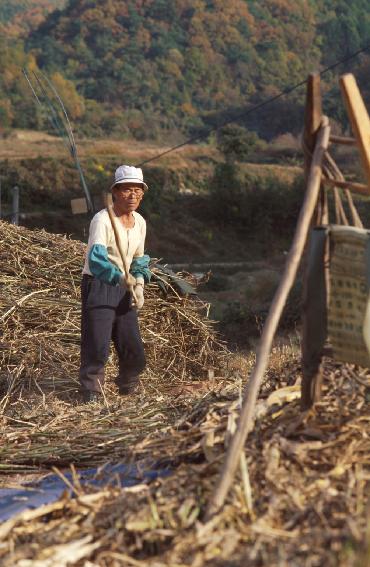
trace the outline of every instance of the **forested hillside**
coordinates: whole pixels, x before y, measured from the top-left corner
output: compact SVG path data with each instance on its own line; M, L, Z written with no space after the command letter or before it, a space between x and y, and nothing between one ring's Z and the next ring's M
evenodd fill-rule
M45 18L49 13L57 8L62 9L66 3L66 0L2 0L0 4L0 32L12 37L24 36L31 30L36 28Z
M0 59L0 117L4 126L18 126L27 122L33 127L42 120L27 111L19 118L19 101L28 95L23 92L17 72L21 64L37 65L55 79L66 96L73 119L79 121L81 130L88 134L97 133L133 135L139 138L162 136L166 132L184 134L197 133L206 126L217 124L239 113L243 109L272 95L305 77L308 72L328 64L370 42L370 17L367 0L354 0L350 4L344 0L131 0L116 2L109 0L70 0L64 10L55 10L27 38L25 44L8 45L6 56ZM245 124L265 139L286 131L298 132L302 122L303 91L296 92L258 116L252 115ZM61 2L24 1L4 4L0 16L10 18L11 12L26 4L37 5L39 10ZM370 67L368 57L362 56L356 63L360 77L367 77ZM331 115L340 120L341 115L334 88L329 101ZM328 92L333 84L327 76Z

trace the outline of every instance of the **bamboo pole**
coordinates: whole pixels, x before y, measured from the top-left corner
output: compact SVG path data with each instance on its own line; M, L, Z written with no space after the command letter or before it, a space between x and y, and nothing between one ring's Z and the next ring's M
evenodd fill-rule
M344 190L347 200L349 208L351 213L353 225L359 228L363 228L363 224L357 210L355 205L349 188L347 186ZM345 178L337 164L328 151L325 153L325 159L333 173L332 177L340 180L341 181L345 182ZM334 191L336 191L338 187L334 187Z
M370 195L369 187L366 185L361 183L355 182L343 181L336 179L323 178L323 184L333 187L337 187L350 190L352 192L367 196Z
M304 120L303 143L305 163L304 165L305 175L305 180L307 181L309 174L311 163L311 157L315 147L317 134L321 125L322 119L322 108L321 85L320 73L311 73L308 78L306 93L306 99Z
M346 74L341 76L340 80L340 84L345 104L347 109L348 115L357 144L359 148L363 167L370 193L370 119L365 105L353 74Z
M329 152L326 152L324 158L323 170L324 176L322 182L323 187L325 178L332 179L338 178L343 180L343 177L341 177L341 173L337 167L334 160L330 156ZM342 200L338 189L335 185L333 188L335 206L336 224L343 224L348 226L349 224L343 205ZM323 224L329 224L328 223L321 223Z
M307 83L303 143L303 148L305 156L305 184L307 188L308 179L311 169L313 154L317 138L317 134L322 122L322 113L321 80L318 74L311 75ZM308 370L307 359L307 354L310 353L311 336L310 323L312 317L308 307L306 299L309 292L308 285L308 261L306 253L308 246L308 238L307 238L303 255L303 283L302 302L303 306L302 315L302 336L301 340L302 362L303 375L301 389L301 406L307 396L306 392L311 389L311 382L314 381L319 374L313 374ZM318 197L315 209L310 222L310 228L327 223L329 219L329 213L327 199L327 192L322 185ZM317 369L321 368L319 359Z
M329 215L328 196L327 191L325 187L321 187L320 195L321 211L321 225L325 225L329 224Z
M255 405L263 378L268 362L274 336L284 307L290 290L294 282L305 245L312 218L318 199L322 175L322 163L324 154L328 147L330 132L328 117L323 117L322 126L319 131L316 146L314 150L307 186L307 190L300 213L292 245L286 263L283 276L276 292L264 327L256 357L256 363L246 389L238 427L228 450L226 458L218 483L209 503L206 513L206 519L210 519L222 506L229 490L248 434L252 427Z
M344 137L335 135L331 135L330 138L330 142L333 143L343 145L357 146L357 142L355 138L349 137Z
M343 206L342 200L338 189L336 186L333 186L334 197L336 216L336 224L342 224L345 226L349 226L349 222Z

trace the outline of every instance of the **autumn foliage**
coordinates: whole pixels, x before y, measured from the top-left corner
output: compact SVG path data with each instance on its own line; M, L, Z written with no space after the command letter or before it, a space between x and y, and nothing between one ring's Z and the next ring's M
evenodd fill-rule
M330 1L284 0L163 0L70 0L62 10L64 2L24 0L16 2L5 2L0 11L0 20L7 21L7 46L23 63L38 66L57 80L72 114L86 133L133 135L139 138L162 136L167 132L197 132L206 126L217 124L251 105L277 93L305 77L312 70L360 47L370 36L370 20L365 0L354 0L350 6L343 0ZM271 107L272 115L252 116L247 125L265 137L300 128L303 97L302 91L294 94L280 106ZM17 100L24 95L15 83L16 69L4 59L0 61L0 78L4 72L11 77L0 85L0 116L5 116L5 124L19 125ZM18 32L18 43L9 45L9 37L16 34L23 9L28 15L38 13L37 19L27 19L33 30L21 45ZM54 3L59 8L45 17ZM35 117L27 116L31 126L35 126ZM362 59L361 64L368 68L369 64Z

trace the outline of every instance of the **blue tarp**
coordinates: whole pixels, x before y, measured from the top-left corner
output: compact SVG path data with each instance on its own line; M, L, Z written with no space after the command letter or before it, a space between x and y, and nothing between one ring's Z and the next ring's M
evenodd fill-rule
M54 474L47 476L35 483L30 483L19 489L0 489L0 521L4 521L27 509L35 509L43 505L57 501L61 496L64 491L73 492L59 476ZM81 485L93 485L98 487L107 486L117 486L127 487L146 482L150 482L161 476L166 476L171 473L169 470L152 468L134 465L115 464L117 465L107 465L103 467L90 469L83 471L78 471L78 475ZM73 480L72 473L68 472L62 474L73 484Z

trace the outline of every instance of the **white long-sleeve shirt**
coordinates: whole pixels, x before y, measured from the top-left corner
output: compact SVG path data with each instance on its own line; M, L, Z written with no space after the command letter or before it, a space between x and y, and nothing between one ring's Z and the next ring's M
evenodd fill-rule
M83 272L83 274L92 275L97 275L92 268L95 257L95 263L99 261L99 258L105 255L107 260L112 266L112 277L108 277L109 283L117 284L121 274L124 273L124 268L120 253L116 244L115 236L107 210L103 209L94 216L90 224L89 236ZM134 226L129 229L125 228L119 220L115 219L116 226L119 233L121 242L126 256L127 267L130 268L133 258L144 256L144 250L146 231L146 221L140 214L134 211L133 214L135 221ZM104 264L104 256L101 263ZM106 252L101 248L105 248Z

